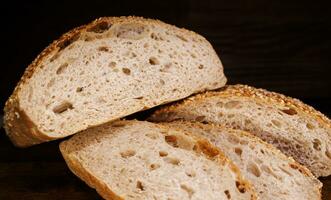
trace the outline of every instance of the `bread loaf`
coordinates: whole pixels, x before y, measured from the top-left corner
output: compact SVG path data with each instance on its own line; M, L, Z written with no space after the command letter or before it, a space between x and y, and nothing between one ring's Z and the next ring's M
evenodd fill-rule
M226 81L221 63L213 48L207 40L194 32L172 26L157 20L146 19L138 17L105 17L94 21L87 25L79 27L67 33L44 50L32 63L27 69L5 106L5 122L6 132L15 145L25 147L47 141L65 137L90 127L102 124L154 106L184 98L196 92L218 88L224 85Z
M144 199L148 200L189 199L193 200L202 199L214 200L243 199L257 199L249 182L243 179L237 167L223 155L221 151L203 139L191 135L186 132L172 128L166 125L161 125L140 121L119 121L113 123L89 129L77 134L60 144L60 149L70 169L90 186L96 189L104 199Z
M258 199L265 200L314 200L321 199L321 193L322 183L316 178L312 174L307 168L299 164L291 158L286 156L273 146L252 135L247 132L223 127L212 124L204 124L197 122L174 121L176 122L164 123L171 127L175 127L199 137L207 138L210 141L224 153L240 170L243 176L247 178L252 184L256 191Z
M326 116L298 100L277 93L242 85L232 85L217 91L208 92L194 96L174 105L166 106L155 112L149 119L153 121L171 121L175 119L181 119L208 122L224 125L231 128L246 130L279 148L282 152L288 156L292 156L296 161L304 165L312 171L315 176L327 176L331 174L331 121Z

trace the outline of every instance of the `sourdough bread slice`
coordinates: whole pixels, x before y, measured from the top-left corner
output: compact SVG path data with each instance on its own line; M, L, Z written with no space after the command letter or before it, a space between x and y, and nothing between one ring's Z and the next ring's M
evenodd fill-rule
M291 158L286 156L273 146L252 135L247 132L223 127L212 124L204 124L197 122L185 122L177 121L169 124L169 126L176 127L200 137L205 137L223 152L231 160L238 166L243 176L247 178L252 184L257 194L258 199L265 200L312 200L321 199L321 193L322 183L316 178L312 174L307 168L299 164Z
M315 176L327 176L331 174L331 122L326 116L298 100L279 94L261 89L240 85L232 85L218 91L208 92L194 96L174 105L164 107L157 111L149 119L153 121L170 121L177 119L194 120L222 124L231 128L246 130L279 148L282 152L288 156L292 156L296 161L304 165L312 171Z
M196 92L218 88L224 85L226 81L221 63L213 48L207 40L194 32L172 26L157 20L146 19L137 17L110 17L98 19L87 25L79 27L67 33L44 50L27 69L5 107L5 126L8 135L15 145L23 147L68 136L92 126L102 124L154 106L184 98Z
M250 184L242 178L237 167L223 155L221 151L204 140L193 136L181 130L174 129L169 126L140 121L118 121L113 123L89 129L78 134L60 144L60 149L64 158L72 172L98 191L103 198L108 199L144 199L148 200L191 199L225 200L230 199L256 199L255 194Z

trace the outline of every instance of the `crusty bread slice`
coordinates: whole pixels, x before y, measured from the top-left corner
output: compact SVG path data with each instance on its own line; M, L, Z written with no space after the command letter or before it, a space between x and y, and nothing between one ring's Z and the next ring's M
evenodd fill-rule
M331 174L331 122L326 116L298 100L279 94L261 89L240 85L232 85L220 90L197 95L189 98L180 103L162 108L154 113L149 119L153 121L170 121L177 119L194 120L222 124L231 128L246 130L277 147L288 156L292 156L295 160L309 168L315 176L327 176Z
M252 184L257 194L258 199L265 200L312 200L321 199L321 193L322 183L316 178L312 174L307 168L299 164L291 158L286 156L276 148L271 145L252 135L245 131L226 128L212 124L204 124L197 122L178 121L169 123L169 126L177 127L198 137L205 137L217 147L231 160L238 166L243 176L247 178Z
M23 147L67 136L90 127L105 123L151 107L184 98L196 92L218 88L224 85L226 81L221 63L213 48L207 40L194 32L172 26L157 20L146 19L137 17L110 17L108 18L101 18L85 26L79 27L65 34L43 51L27 69L12 95L7 102L5 108L5 126L8 135L15 145Z
M149 122L137 121L118 121L113 123L92 128L77 134L68 140L60 143L60 149L70 169L90 186L96 189L104 199L144 199L148 200L191 199L225 200L230 199L256 199L255 193L250 184L242 178L238 169L232 162L227 159L220 150L213 146L205 140L192 136L184 131L171 128L171 126L154 124Z

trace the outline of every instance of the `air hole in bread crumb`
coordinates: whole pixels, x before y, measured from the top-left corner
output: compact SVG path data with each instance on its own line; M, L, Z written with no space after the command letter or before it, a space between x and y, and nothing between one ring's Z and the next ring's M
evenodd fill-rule
M71 44L79 39L80 35L80 33L76 33L66 38L58 43L57 46L59 49L60 52L62 50Z
M226 139L231 143L234 144L239 144L240 142L239 138L237 136L231 135Z
M207 117L203 116L197 116L195 119L195 121L201 122Z
M149 59L149 63L152 65L156 65L160 64L159 60L155 57L150 57Z
M311 130L315 129L315 126L313 124L309 123L308 124L307 122L306 127Z
M204 65L200 64L198 67L198 69L203 69L204 67Z
M83 91L83 87L77 87L76 90L77 94L78 93Z
M180 185L181 189L182 189L187 192L189 198L191 199L192 195L194 194L194 190L190 187L184 184L182 184Z
M290 176L292 176L294 175L290 173L285 167L281 166L278 167L282 170L282 171Z
M61 103L53 108L53 112L57 114L60 114L65 112L70 109L73 109L73 107L72 103L68 102L69 101L65 101Z
M238 147L237 146L234 150L235 153L239 156L243 155L242 154L242 149Z
M53 78L48 82L47 87L48 88L49 88L53 86L55 82L55 78Z
M160 79L160 81L161 85L165 85L165 81L162 79Z
M246 188L245 184L238 181L235 182L237 188L240 193L245 193L246 192Z
M152 133L148 133L144 135L154 140L158 138L158 135L156 133L150 132Z
M122 72L127 75L130 75L131 74L131 70L128 68L122 68Z
M277 127L280 128L282 125L280 121L276 120L271 120L272 124L273 124Z
M124 39L138 40L143 38L148 35L149 30L146 25L137 23L126 23L128 24L123 24L119 25L115 31L116 31L115 33L116 37Z
M176 148L178 147L177 138L176 136L172 135L166 135L165 137L165 141L170 145Z
M298 170L300 173L305 174L306 174L306 173L303 168L299 165L294 163L290 163L289 166L293 169Z
M106 32L104 31L108 30L111 26L112 25L107 23L109 22L104 21L100 21L102 22L99 22L86 30L89 32L100 33Z
M176 158L169 157L165 157L164 160L164 161L173 165L179 165L180 164L180 160Z
M189 177L195 177L196 175L196 173L192 170L188 170L190 171L186 171L185 174Z
M232 109L239 108L240 104L240 101L238 101L232 100L234 101L230 101L224 104L224 107L227 109Z
M60 66L56 71L57 76L58 75L64 72L67 67L68 67L68 63L64 63L61 65Z
M159 151L159 156L161 157L165 157L169 154L167 152L163 151Z
M98 51L109 52L110 51L109 47L104 46L100 46L99 48L98 46Z
M145 189L141 181L137 181L136 185L136 189L137 188L142 191L146 190Z
M110 62L108 66L112 68L116 67L116 62Z
M318 139L314 139L312 143L313 143L313 148L316 150L320 151L321 149L321 141Z
M227 199L231 199L231 195L229 191L230 190L225 190L224 192L227 197Z
M56 53L50 58L50 62L52 62L58 58L59 58L60 54L59 52L57 53Z
M231 119L232 118L236 115L232 114L229 114L228 116L227 114L227 118ZM234 124L232 121L231 126L235 126L235 122Z
M249 162L248 166L247 167L247 171L256 176L256 177L260 177L261 176L261 172L258 166L256 166L258 165L252 162Z
M277 179L279 179L279 178L273 171L270 167L266 165L262 165L261 168L261 170L273 176Z
M326 147L325 155L330 159L331 159L331 151L327 148Z
M151 164L150 167L151 170L155 170L161 167L160 166L159 164Z
M143 46L144 48L148 48L149 46L148 42L147 44L146 42Z
M290 108L281 110L283 112L289 115L296 115L297 113L297 111L296 110L292 108Z
M120 153L121 157L124 158L128 158L133 156L137 153L133 150L129 149L129 150L124 151Z
M176 37L185 42L189 42L188 41L184 36L177 34L176 33Z
M150 34L152 35L150 35L153 40L159 41L163 41L164 40L162 36L160 34L152 33Z

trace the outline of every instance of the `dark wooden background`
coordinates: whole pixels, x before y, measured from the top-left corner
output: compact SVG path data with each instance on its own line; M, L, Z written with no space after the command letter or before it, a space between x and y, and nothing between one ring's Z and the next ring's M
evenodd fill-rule
M76 26L84 24L98 17L105 16L135 15L161 19L166 22L191 29L205 36L213 45L223 62L229 83L243 83L283 93L303 100L331 117L331 23L331 7L320 1L257 1L253 0L239 1L204 0L200 1L177 0L151 1L128 1L124 0L110 1L70 1L66 2L56 1L33 2L13 0L1 5L1 50L0 95L0 107L2 107L28 64L53 40L58 38L61 34ZM99 199L98 195L70 172L66 166L58 150L58 141L48 143L25 149L14 148L1 128L0 133L0 199ZM325 199L331 199L331 177L322 179L324 183L323 193Z

